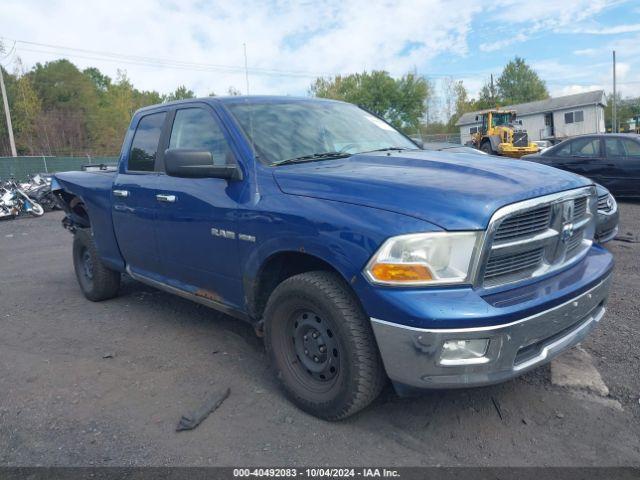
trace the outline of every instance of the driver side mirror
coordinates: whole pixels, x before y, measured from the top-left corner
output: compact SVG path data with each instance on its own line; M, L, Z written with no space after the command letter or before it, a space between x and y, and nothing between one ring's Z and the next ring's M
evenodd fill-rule
M189 178L221 178L231 180L242 180L242 172L237 165L215 165L213 161L213 157L210 151L190 149L166 149L164 156L165 170L167 175L176 177Z

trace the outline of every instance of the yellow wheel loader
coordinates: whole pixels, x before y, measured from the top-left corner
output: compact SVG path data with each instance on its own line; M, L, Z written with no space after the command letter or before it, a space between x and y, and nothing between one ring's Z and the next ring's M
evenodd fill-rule
M537 153L540 149L536 144L529 141L527 132L522 126L521 121L516 119L516 112L512 110L491 109L480 113L476 117L477 122L482 118L482 125L478 131L472 138L472 142L474 147L488 154L506 156L514 158L519 158L525 155Z

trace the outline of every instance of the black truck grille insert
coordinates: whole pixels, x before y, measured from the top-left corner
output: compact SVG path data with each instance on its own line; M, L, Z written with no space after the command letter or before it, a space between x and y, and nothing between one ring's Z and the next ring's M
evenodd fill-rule
M551 207L548 205L520 213L512 216L503 221L497 231L494 237L494 241L506 241L520 237L532 235L546 231L549 226L551 211Z
M573 220L577 220L581 219L585 215L587 208L587 204L588 196L577 198L574 202L574 209Z
M499 256L492 253L487 264L485 271L485 285L491 284L491 280L509 274L509 275L523 272L524 271L534 270L539 265L543 255L544 248L537 248L532 250L510 255Z
M525 132L514 132L513 137L513 145L517 147L527 147L529 143L528 138L528 134Z

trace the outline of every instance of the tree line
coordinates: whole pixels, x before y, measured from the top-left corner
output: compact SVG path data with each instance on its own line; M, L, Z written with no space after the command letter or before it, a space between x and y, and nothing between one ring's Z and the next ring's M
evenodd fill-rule
M167 94L135 88L124 72L119 71L114 80L96 68L79 69L68 60L62 59L41 64L37 63L29 72L24 72L19 62L14 74L3 69L17 152L20 155L97 156L118 155L126 129L135 110L146 106L176 100L194 98L196 93L182 85ZM0 156L7 156L11 154L8 132L3 108L0 104ZM226 94L235 95L241 93L230 86Z
M141 107L174 100L194 98L195 93L182 85L167 94L135 88L124 72L119 71L114 79L92 67L81 70L68 60L62 59L36 65L25 72L19 61L15 73L3 70L8 96L16 145L19 155L62 155L87 156L116 155L119 151L124 134L134 112ZM496 79L487 80L475 98L471 98L463 82L452 78L444 78L438 91L432 81L412 71L396 79L385 71L374 71L327 78L317 78L311 85L308 93L313 96L343 100L359 105L384 118L396 127L409 134L457 133L456 120L464 113L481 109L549 98L546 84L522 58L516 57L508 63ZM625 119L640 114L640 100L621 101L617 118ZM0 117L0 156L10 155L10 150L4 113ZM241 92L230 86L226 94L236 95ZM611 106L607 110L609 122Z
M457 133L455 123L463 113L504 105L547 99L549 95L545 83L529 65L522 58L516 57L505 66L495 83L492 78L484 84L476 98L471 98L463 82L450 77L443 78L439 96L433 82L421 77L414 73L409 73L398 79L392 78L387 72L379 71L317 79L310 89L310 93L317 96L343 100L360 105L383 117L398 128L410 134Z

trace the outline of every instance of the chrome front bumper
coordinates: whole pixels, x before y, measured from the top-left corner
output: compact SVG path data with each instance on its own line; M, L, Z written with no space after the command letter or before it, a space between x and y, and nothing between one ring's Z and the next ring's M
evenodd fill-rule
M422 329L409 327L377 319L371 319L375 335L388 376L394 382L417 388L449 388L487 385L501 382L515 377L535 367L548 362L557 355L583 340L603 317L611 280L610 275L593 288L558 306L531 316L506 324L474 328L452 329ZM443 343L448 340L463 340L488 338L489 342L483 363L468 365L440 365Z

